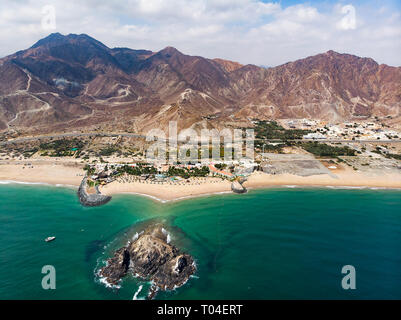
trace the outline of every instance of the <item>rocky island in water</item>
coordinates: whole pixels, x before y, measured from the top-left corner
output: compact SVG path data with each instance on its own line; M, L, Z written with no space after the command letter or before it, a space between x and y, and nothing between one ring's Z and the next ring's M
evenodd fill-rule
M125 246L117 250L112 258L108 259L106 266L100 269L99 274L109 285L117 285L123 277L130 273L139 278L152 281L152 286L148 295L148 299L152 299L156 295L158 290L172 290L185 284L191 275L196 272L196 266L193 259L190 255L183 253L176 247L169 243L169 237L167 233L161 225L157 224L147 228Z

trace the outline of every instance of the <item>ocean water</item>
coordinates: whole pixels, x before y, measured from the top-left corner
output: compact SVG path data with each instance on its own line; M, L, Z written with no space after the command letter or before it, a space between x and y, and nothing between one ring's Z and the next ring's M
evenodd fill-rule
M150 284L130 277L123 280L119 290L105 287L94 273L114 251L148 223L163 222L171 236L172 242L195 258L199 272L183 286L174 291L158 294L158 299L401 299L401 190L364 190L281 188L252 191L244 195L218 195L162 204L141 196L125 195L116 196L109 204L96 208L85 208L80 206L74 189L59 187L6 184L0 186L0 299L129 299L145 297ZM44 265L53 265L56 270L56 290L43 290L41 286L42 276L41 270ZM343 265L353 265L356 270L356 290L344 290L341 286ZM55 242L45 243L44 238L55 235Z

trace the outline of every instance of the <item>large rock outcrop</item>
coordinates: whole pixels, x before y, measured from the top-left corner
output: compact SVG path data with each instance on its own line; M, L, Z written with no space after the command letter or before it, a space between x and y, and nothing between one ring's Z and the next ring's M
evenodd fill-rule
M117 250L112 258L109 259L106 266L99 270L99 276L105 279L108 284L116 286L125 275L129 272L145 280L151 280L153 284L148 296L150 299L154 297L158 290L172 290L183 285L196 270L196 267L193 259L190 255L183 253L176 247L168 242L168 236L160 224L149 227L138 236L138 238L130 242L124 247Z

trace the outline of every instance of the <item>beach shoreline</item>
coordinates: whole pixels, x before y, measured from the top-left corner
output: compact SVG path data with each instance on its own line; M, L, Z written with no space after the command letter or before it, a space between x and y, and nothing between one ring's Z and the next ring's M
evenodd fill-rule
M339 172L335 172L331 175L325 174L305 177L288 174L271 175L260 172L254 172L243 185L250 190L266 189L278 187L300 187L344 189L401 189L401 174L397 173L385 174L361 172L350 170L343 170ZM159 202L164 203L219 194L231 194L231 182L217 178L193 179L189 183L171 184L155 184L136 181L123 183L115 181L99 188L102 194L109 196L121 194L130 194L144 196ZM0 165L0 185L15 183L22 184L42 185L74 188L78 189L84 175L82 167L78 165L58 163L54 164L36 164L30 166L13 164Z
M37 161L30 160L32 161L19 161L14 163L10 162L0 164L0 181L7 182L12 182L29 184L57 185L56 186L62 185L73 186L78 188L85 174L83 170L83 165L75 162Z

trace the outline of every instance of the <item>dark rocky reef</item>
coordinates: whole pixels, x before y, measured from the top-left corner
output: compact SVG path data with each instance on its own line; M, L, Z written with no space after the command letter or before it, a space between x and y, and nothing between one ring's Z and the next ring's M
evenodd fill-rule
M83 206L91 207L103 205L109 202L112 198L111 196L106 196L101 194L96 185L95 189L96 187L96 194L88 194L86 190L87 184L87 177L85 176L82 181L78 190L78 195L80 202Z
M100 270L98 275L104 278L107 283L111 285L116 286L125 275L130 272L134 275L146 280L151 280L153 283L148 295L148 299L152 299L156 294L158 290L172 290L186 283L190 276L196 272L196 267L193 259L190 255L183 253L176 247L168 243L168 238L161 225L157 224L149 227L139 235L137 239L128 243L126 247L121 248L116 251L114 256L107 261L107 265Z

